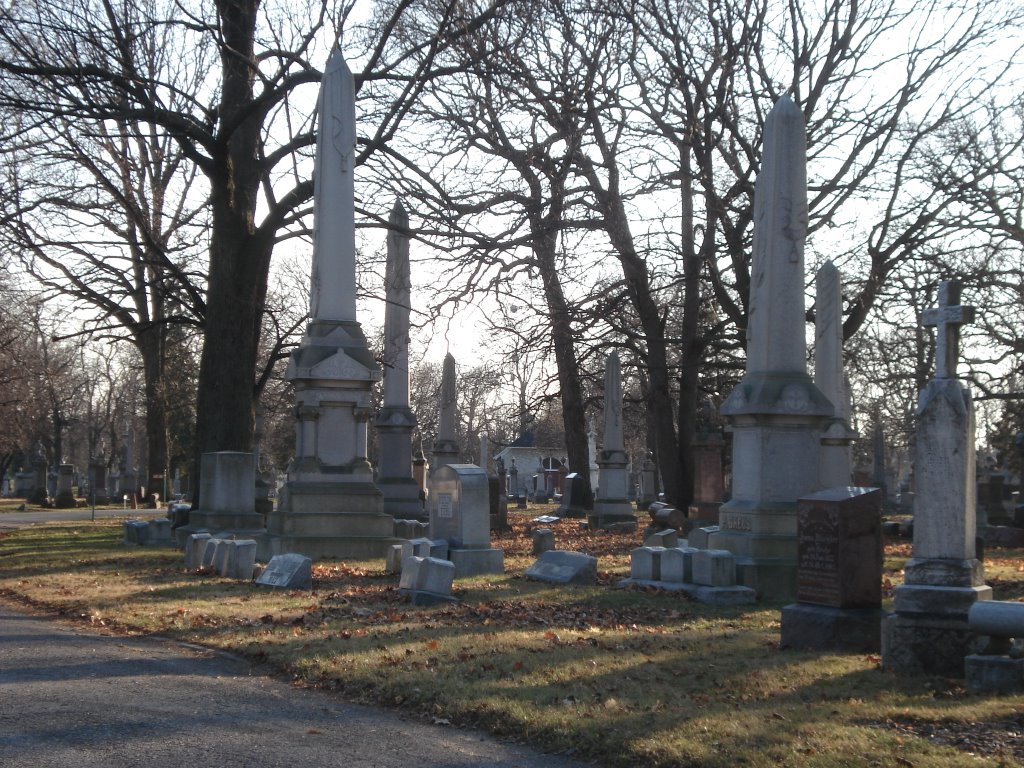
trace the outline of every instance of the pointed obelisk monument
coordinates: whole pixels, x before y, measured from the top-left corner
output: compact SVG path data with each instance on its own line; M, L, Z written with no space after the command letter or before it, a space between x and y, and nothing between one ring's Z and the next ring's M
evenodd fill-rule
M629 498L629 460L624 448L624 438L622 418L623 405L620 362L617 352L613 352L607 357L604 392L604 425L603 448L598 455L598 488L594 502L593 511L587 515L590 529L606 528L615 523L636 523L636 516Z
M310 322L298 348L291 355L286 375L296 390L296 450L275 512L268 516L268 533L263 555L292 552L314 557L383 557L393 538L393 518L383 511L383 495L374 483L372 469L366 457L368 420L373 417L372 386L381 376L356 317L354 210L354 175L356 140L353 76L338 49L331 54L323 77L318 105L319 126L314 167L314 244L311 281Z
M411 296L411 277L409 257L409 219L400 201L396 202L389 219L385 284L386 303L384 323L383 378L383 405L377 415L376 426L380 448L380 457L377 483L384 495L384 511L398 519L428 519L419 488L412 471L412 433L417 423L409 402L409 339Z
M894 612L885 622L882 639L882 663L884 668L912 674L925 673L963 677L965 657L971 652L975 634L968 625L968 612L975 601L992 599L992 588L984 584L984 569L976 554L976 470L974 409L970 392L956 377L959 348L959 326L973 320L974 308L959 306L960 290L958 284L946 281L940 286L939 307L925 311L922 324L936 327L936 374L920 393L916 415L915 470L918 491L915 496L912 558L906 565L904 583L894 591Z
M457 410L456 360L449 352L443 360L437 433L431 454L430 471L431 475L442 466L461 462L456 430Z
M842 293L841 277L839 271L831 261L825 261L816 276L815 355L814 382L834 406L835 417L828 421L821 436L821 453L819 475L821 488L849 486L851 482L851 445L856 436L850 425L851 415L850 398L843 366Z
M806 144L803 114L791 100L783 95L772 109L765 123L762 166L755 185L753 246L748 313L746 374L720 408L733 427L733 498L719 510L719 531L710 535L709 548L730 550L736 556L738 581L768 599L793 599L796 595L797 553L797 499L819 489L820 436L826 421L834 416L833 406L809 377L806 364L804 243L807 225Z

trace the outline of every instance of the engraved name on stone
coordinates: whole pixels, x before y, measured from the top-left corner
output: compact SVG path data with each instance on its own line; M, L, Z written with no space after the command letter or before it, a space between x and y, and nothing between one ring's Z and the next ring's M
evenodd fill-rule
M748 531L752 530L752 523L748 516L724 514L720 516L719 526L724 529L743 531Z

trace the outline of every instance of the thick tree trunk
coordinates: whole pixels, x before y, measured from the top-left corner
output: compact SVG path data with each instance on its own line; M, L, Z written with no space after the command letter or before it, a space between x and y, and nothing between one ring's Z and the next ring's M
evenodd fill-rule
M680 152L682 184L681 191L681 255L683 263L683 286L684 294L681 336L678 415L679 421L678 435L680 478L679 496L676 500L683 510L693 502L695 488L695 463L693 445L696 434L700 366L702 355L702 346L699 339L701 298L700 293L701 259L696 252L694 236L692 174L689 147L683 147ZM713 237L713 229L706 229L705 242Z
M146 403L146 450L147 462L145 486L148 494L159 493L162 499L166 501L166 484L168 465L168 452L167 409L164 382L165 361L164 346L166 326L159 322L154 322L139 332L135 342L143 361L144 383Z
M590 486L590 460L588 445L585 408L581 378L576 353L570 312L559 280L556 260L557 232L548 228L543 235L534 238L534 248L543 280L545 297L548 309L561 397L563 426L569 469L581 477L586 488L585 498L592 499L593 490Z
M264 308L271 245L256 236L255 217L262 171L258 155L261 115L253 103L254 39L259 0L218 0L217 4L224 40L221 57L223 76L219 116L221 141L214 157L211 182L212 231L207 296L215 298L206 305L204 340L198 380L196 457L193 487L194 500L198 497L200 460L202 453L228 450L249 451L252 447L254 420L254 381L261 316Z

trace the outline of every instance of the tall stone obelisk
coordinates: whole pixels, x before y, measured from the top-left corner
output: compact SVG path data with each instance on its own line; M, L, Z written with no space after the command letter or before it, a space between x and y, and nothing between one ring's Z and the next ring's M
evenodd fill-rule
M827 422L821 437L821 453L819 475L821 488L828 488L851 485L851 445L856 436L850 425L851 410L849 393L843 367L842 294L842 283L839 271L831 261L826 261L818 271L816 277L815 356L814 382L833 405L836 415Z
M620 362L617 352L613 352L607 357L604 387L604 424L603 447L598 456L598 487L594 502L593 511L588 514L588 522L591 529L605 528L616 523L635 523L637 519L629 498L629 460L624 448L624 436L622 418L623 405Z
M319 126L314 169L314 247L311 280L310 322L298 348L292 352L287 371L296 395L296 450L276 510L268 516L268 534L261 555L294 552L313 557L383 557L393 538L393 518L383 511L383 495L374 483L372 469L366 457L368 420L373 416L371 390L381 376L356 317L354 210L354 176L356 137L353 76L338 49L331 54L323 77L318 105Z
M793 599L796 595L797 541L797 498L819 489L820 436L826 421L834 416L833 406L807 374L804 295L804 245L807 223L805 126L801 110L785 95L773 107L765 123L762 166L755 185L753 246L748 313L746 374L720 408L733 427L733 498L720 509L718 533L711 534L709 547L733 551L737 559L738 581L768 599Z
M383 379L383 404L377 415L376 425L380 450L379 469L377 483L384 495L384 511L398 519L428 519L419 488L412 471L412 433L417 423L409 402L409 339L411 296L411 277L409 257L409 219L400 201L396 202L389 219L385 284L386 305L384 322Z

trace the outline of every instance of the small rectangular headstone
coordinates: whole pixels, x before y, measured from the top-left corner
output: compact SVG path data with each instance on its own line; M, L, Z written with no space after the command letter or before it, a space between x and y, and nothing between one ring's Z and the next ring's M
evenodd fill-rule
M201 567L204 552L211 537L210 533L196 533L190 535L186 541L185 546L185 566L186 570L195 570Z
M532 554L538 556L550 550L555 549L554 531L549 528L539 528L532 531Z
M149 522L144 520L128 520L123 522L124 543L131 544L144 545L148 541L149 535Z
M631 578L635 580L656 581L661 581L661 556L664 551L663 547L644 546L632 550L631 557Z
M688 540L689 546L700 549L707 549L709 536L720 531L718 526L709 526L695 529L689 533Z
M736 567L735 556L727 550L715 550L701 549L694 553L692 567L693 582L698 585L717 587L727 587L736 585Z
M404 548L402 544L395 544L389 546L386 553L385 564L385 572L391 574L396 574L401 573L404 556L403 552Z
M667 529L662 531L656 532L648 535L645 540L644 545L651 547L658 547L673 548L678 546L678 532L673 529Z
M231 567L225 575L230 578L251 581L254 573L257 547L257 542L253 540L235 540L233 544L234 556Z
M558 550L551 550L542 554L538 560L526 570L524 575L528 578L535 580L559 584L596 584L597 578L597 558L583 553Z
M660 554L660 580L669 583L693 583L692 570L693 555L699 550L689 547L680 548L667 548Z
M403 566L399 589L400 593L409 596L415 605L427 605L443 602L455 602L452 592L452 585L455 574L455 567L452 562L436 558L412 556L406 559Z
M173 522L167 518L157 518L149 521L148 537L146 543L148 546L171 546L173 542L171 526Z
M273 556L255 582L257 584L288 589L312 589L312 578L311 574L312 560L308 557L293 552Z

